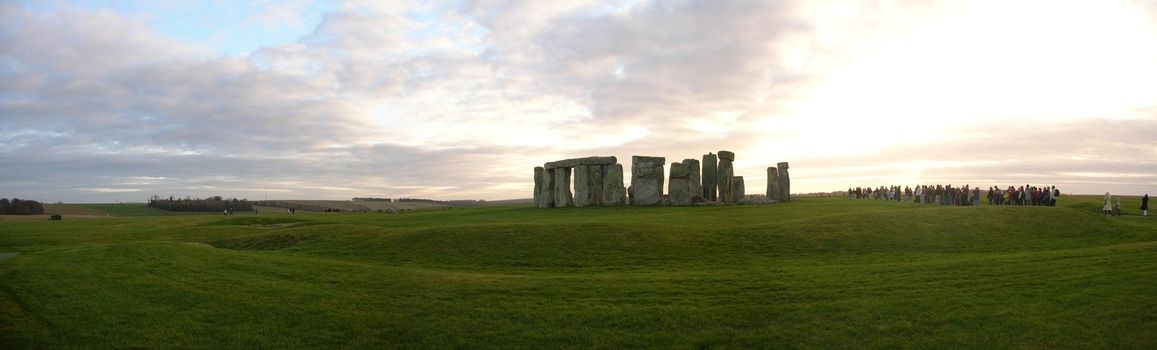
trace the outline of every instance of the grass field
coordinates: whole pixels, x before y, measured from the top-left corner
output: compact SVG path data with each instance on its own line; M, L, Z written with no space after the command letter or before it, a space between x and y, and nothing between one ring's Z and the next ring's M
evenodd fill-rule
M609 348L1157 348L1157 220L1135 216L1108 218L1097 213L1100 198L1068 196L1056 207L938 207L821 197L779 205L687 208L576 208L543 210L519 206L390 214L325 214L218 216L159 216L0 223L0 348Z
M398 211L433 210L447 209L451 206L442 204L429 202L393 202L353 200L349 201L337 200L278 200L278 202L310 208L326 208L339 209L343 211L370 211L387 210L392 209ZM284 211L284 207L272 207L262 206L258 208L263 211L278 212ZM320 211L316 210L299 209L298 212L304 212Z
M107 213L113 216L159 216L176 215L176 213L156 208L149 207L144 203L119 203L115 204L75 204L74 206L95 210Z

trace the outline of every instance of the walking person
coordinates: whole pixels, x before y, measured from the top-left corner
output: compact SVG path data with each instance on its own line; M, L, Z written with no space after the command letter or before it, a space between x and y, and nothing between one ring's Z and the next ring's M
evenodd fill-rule
M1103 203L1103 214L1106 216L1110 215L1112 210L1111 196L1109 192L1106 192L1105 197Z
M1148 206L1149 197L1146 193L1142 198L1142 203L1140 208L1143 214L1143 216L1147 216Z

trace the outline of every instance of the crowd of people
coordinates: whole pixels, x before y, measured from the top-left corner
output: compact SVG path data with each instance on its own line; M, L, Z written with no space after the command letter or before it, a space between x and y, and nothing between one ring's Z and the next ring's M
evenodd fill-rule
M950 185L919 185L914 187L889 186L848 188L848 199L865 199L913 202L923 204L958 206L979 206L984 198L989 205L1046 206L1054 206L1061 193L1055 186L1048 186L1038 187L1029 185L1019 186L1008 186L1007 188L989 187L984 191L979 187L971 187L967 185L956 187Z

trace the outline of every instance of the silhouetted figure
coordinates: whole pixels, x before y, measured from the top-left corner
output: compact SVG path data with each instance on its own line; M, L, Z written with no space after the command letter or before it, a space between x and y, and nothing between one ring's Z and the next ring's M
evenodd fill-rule
M1142 198L1142 203L1140 208L1143 214L1143 216L1147 216L1149 198L1148 194L1145 194Z

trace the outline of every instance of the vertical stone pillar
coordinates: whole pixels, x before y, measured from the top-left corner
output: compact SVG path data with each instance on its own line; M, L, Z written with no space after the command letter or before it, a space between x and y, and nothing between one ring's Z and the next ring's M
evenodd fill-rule
M788 170L789 168L789 162L781 162L777 164L778 168L778 174L780 190L780 201L785 202L790 202L790 179Z
M554 207L569 207L574 206L570 183L571 183L571 176L572 168L562 167L554 169Z
M589 182L590 200L590 205L595 206L603 205L604 169L607 165L589 165L589 174L588 178Z
M578 165L573 168L574 196L574 205L577 207L583 207L591 205L591 199L590 178L589 166L585 165Z
M623 177L623 168L622 164L610 164L603 167L604 172L603 181L603 205L608 206L616 206L626 204L626 196L627 192L624 186Z
M534 167L534 177L533 179L534 183L533 194L534 204L536 208L542 208L541 202L541 195L540 195L543 185L542 177L545 170L543 167Z
M555 191L554 187L555 175L555 169L545 170L542 173L538 172L536 167L536 175L540 175L540 179L535 183L540 183L543 185L539 189L537 205L538 208L551 208L555 206Z
M631 188L632 194L631 201L633 206L652 206L659 205L662 199L664 180L664 171L665 157L632 156L632 173Z
M717 173L717 156L711 152L702 157L703 161L702 166L702 179L703 199L707 201L717 201L717 195L718 178Z
M741 176L734 176L733 178L732 203L740 203L745 196L745 189L744 178Z
M687 166L683 163L676 162L671 164L671 168L669 173L670 178L668 184L668 204L672 206L687 206L691 205L691 187L689 183L690 172Z
M691 203L696 203L704 201L703 194L703 186L701 182L701 172L699 160L693 159L684 159L682 162L684 168L688 169L689 172L688 181Z
M729 204L733 202L733 182L734 172L732 163L734 160L734 153L729 151L724 151L720 150L718 154L719 161L717 173L718 179L718 201Z
M778 175L778 167L767 167L767 184L766 195L768 199L777 201L781 201L780 196L780 185Z

